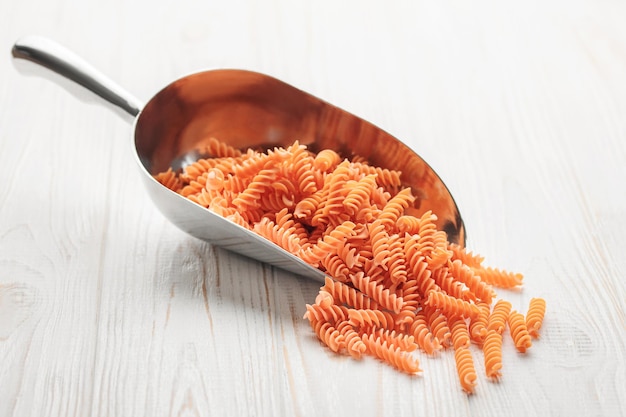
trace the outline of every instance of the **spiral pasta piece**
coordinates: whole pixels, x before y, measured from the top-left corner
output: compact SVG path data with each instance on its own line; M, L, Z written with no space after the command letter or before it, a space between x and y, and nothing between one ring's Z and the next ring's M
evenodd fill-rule
M357 162L353 162L352 167L358 172L365 174L375 174L377 177L377 182L380 186L393 189L401 186L401 172L396 170L391 170L383 168L371 166L363 163Z
M304 242L308 241L309 236L307 231L305 227L299 222L295 220L293 215L286 209L282 209L276 213L275 217L275 221L278 227L285 230L286 233L293 234L299 241Z
M454 349L467 348L470 346L470 336L466 320L460 316L452 316L448 318L448 324L450 328L451 332L451 337Z
M379 221L384 224L387 229L390 230L394 227L400 217L408 207L412 204L415 199L411 192L410 188L405 188L392 197L383 208L378 218Z
M473 360L470 350L464 346L459 348L455 348L455 361L460 383L462 388L466 393L470 394L474 393L477 377Z
M381 265L384 269L388 269L385 265L389 254L389 236L383 223L377 220L368 225L369 233L372 246L373 260L377 265Z
M333 304L327 306L323 306L316 304L308 305L307 303L306 308L306 312L303 318L310 320L321 321L332 323L343 321L347 319L349 310L347 308Z
M156 174L154 178L160 183L171 190L176 191L180 188L182 183L179 179L177 174L169 167L168 170L164 172Z
M369 202L372 190L376 188L376 175L367 175L359 180L354 182L354 185L350 189L342 203L347 213L352 217L357 218L357 214L365 207L369 207Z
M507 319L510 313L512 307L511 303L505 300L500 299L496 302L490 315L488 319L487 326L488 331L495 331L502 335L506 326Z
M399 233L406 233L411 235L419 233L420 223L420 219L416 217L409 215L402 215L398 217L395 226Z
M353 271L349 268L345 262L339 255L335 253L331 253L321 259L320 262L324 269L327 274L333 277L337 280L343 282L348 282L349 276Z
M429 327L426 318L423 313L416 313L414 321L411 323L409 331L414 337L415 341L422 350L429 355L441 349L442 347L438 339L434 336Z
M386 276L386 271L372 259L367 257L359 256L359 263L361 268L365 275L369 276L371 280L378 282L383 282Z
M487 333L487 325L491 309L489 304L480 301L477 305L480 314L470 321L469 329L471 338L474 342L479 344L483 343Z
M345 263L348 268L352 269L362 267L358 262L359 258L357 251L357 247L355 247L355 241L357 239L360 232L357 226L351 235L347 237L346 241L342 242L342 244L337 247L337 254ZM358 242L356 245L361 245Z
M482 349L484 356L484 362L486 375L490 378L496 380L501 377L502 361L502 334L494 330L489 330L485 338Z
M203 188L199 192L195 197L195 202L198 204L208 208L213 211L223 216L228 214L232 214L235 210L229 207L228 206L226 199L218 195L214 191Z
M266 218L265 218L255 223L253 230L257 233L281 247L292 253L297 253L301 248L298 237L290 232L289 230L283 228Z
M241 155L241 151L237 149L214 137L207 137L202 143L202 153L209 155L213 157L236 157Z
M263 211L268 212L277 212L285 208L291 209L295 206L296 196L298 191L290 180L278 175L271 185L271 190L260 195L258 202L258 204Z
M427 298L430 292L438 290L439 288L432 277L432 270L430 269L426 259L418 248L418 239L414 235L406 236L405 237L404 249L407 269L416 282L421 298Z
M404 351L399 347L393 345L389 345L386 341L382 341L373 335L364 335L362 339L367 347L368 351L380 359L399 370L410 374L414 374L422 371L419 366L419 362L408 353Z
M458 315L472 319L479 315L479 311L475 304L472 304L466 301L458 299L438 291L431 291L426 302L427 306L428 304L440 309L450 315Z
M317 183L313 169L314 158L308 151L306 146L300 145L297 141L286 150L290 157L283 163L283 168L286 172L288 178L293 179L293 183L298 191L301 195L308 195L317 191Z
M516 311L512 311L508 317L508 323L511 336L513 339L516 348L519 352L524 353L529 349L532 345L531 337L529 333L526 325L526 321L523 314Z
M405 256L404 254L403 241L398 235L390 236L390 240L388 248L389 253L386 265L388 269L391 282L396 285L406 282L408 276Z
M208 170L206 174L206 180L205 187L209 190L217 191L218 192L223 190L224 186L224 182L225 176L224 172L216 168L211 168L213 169Z
M371 211L373 215L369 221L376 220L382 211L382 210L391 198L392 194L383 187L378 187L372 191L371 200L372 204Z
M379 307L377 302L373 300L365 294L352 287L339 281L335 281L329 277L325 277L325 284L321 289L329 293L334 299L338 303L346 304L348 306L355 309L378 309Z
M328 184L328 194L320 216L317 219L317 223L328 224L330 221L329 217L337 217L346 216L347 221L347 215L343 209L343 203L346 191L345 186L350 179L350 172L349 163L346 161L338 165L337 167L329 177Z
M182 195L186 197L196 196L201 193L204 188L205 190L207 179L207 174L205 171L204 173L196 177L192 180L184 185L178 192ZM201 205L208 206L208 202Z
M315 245L299 252L301 258L310 263L316 263L329 253L336 252L339 247L347 238L353 234L356 225L350 221L346 221L339 226L333 229L330 233L326 235Z
M390 292L390 290L383 285L371 280L369 277L365 276L363 272L358 272L358 273L351 275L350 278L355 287L370 298L377 302L380 307L399 313L404 304L404 300L395 294Z
M432 274L432 281L434 282L432 290L440 289L440 290L453 297L467 301L475 301L476 297L463 283L459 281L451 274L449 268L443 267L435 270Z
M445 247L447 243L446 239L446 235L443 231L435 235L436 241L434 249L430 253L427 257L427 261L429 265L432 269L438 268L444 265L450 260L451 254Z
M296 203L295 208L293 212L295 217L305 220L310 224L312 224L312 220L314 215L319 209L322 204L326 195L326 191L322 189L302 199Z
M208 159L198 159L192 163L185 166L182 173L178 177L180 181L188 183L196 179L201 176L209 170L215 167L217 161ZM167 169L171 172L171 167Z
M348 320L351 325L355 327L370 327L374 326L379 328L388 329L393 329L395 323L391 314L385 311L370 309L347 309L348 316Z
M251 179L260 171L264 169L271 168L273 161L275 161L274 157L274 153L270 152L265 153L253 153L239 163L233 164L231 170L233 175L234 175L238 178L242 178Z
M534 338L539 338L539 331L542 326L545 314L546 308L546 303L544 299L540 298L531 298L529 306L526 316L526 324L529 334Z
M414 322L416 313L416 308L405 303L399 312L394 314L394 318L396 325L396 327L399 331L406 332L410 325Z
M425 316L428 321L429 326L438 343L443 347L449 346L451 339L451 332L447 318L440 310L431 305L426 304L423 311Z
M491 304L492 300L495 295L490 285L484 282L479 275L475 274L472 269L463 264L459 259L449 263L450 274L456 279L466 285L469 289L477 298L486 303Z
M474 254L466 249L455 243L448 243L448 249L451 253L451 260L453 261L458 259L464 264L472 268L480 268L484 259L481 255Z
M439 240L436 235L437 229L436 223L437 216L430 211L428 211L422 215L419 220L419 227L417 243L419 249L423 256L428 257L435 248Z
M412 278L404 282L399 292L404 302L405 308L415 311L419 308L422 297L419 293L419 289L417 279Z
M317 321L313 320L311 323L314 331L320 340L326 345L334 352L338 352L345 347L345 336L334 327L328 322L322 321Z
M251 182L251 178L243 178L239 176L231 174L227 174L224 180L223 187L225 194L236 197L246 189Z
M258 207L252 208L242 211L228 207L233 211L237 211L251 226L261 221L264 214L262 209Z
M341 162L341 158L339 154L333 150L329 149L322 149L315 157L313 163L314 168L323 172L329 172L334 169Z
M389 345L393 345L398 347L406 352L411 352L417 349L418 347L414 340L414 335L399 333L394 330L384 329L380 328L373 331L370 335L373 337L378 338L381 342L385 342Z
M244 191L239 194L233 201L234 205L241 210L245 210L250 207L254 207L258 205L258 202L261 198L262 194L272 187L272 184L275 180L277 175L275 169L264 169L255 175L251 182Z
M315 304L319 306L319 307L323 309L327 309L331 308L331 305L335 304L335 302L334 298L330 292L321 289L318 294L315 300Z
M205 159L199 159L194 162L184 166L183 170L179 177L182 182L189 182L212 170L216 170L221 172L225 175L231 173L234 167L241 163L245 162L245 159L230 157L221 157L223 158Z
M367 347L363 341L361 336L356 332L351 324L346 321L342 321L336 328L343 337L343 341L346 349L349 355L357 359L360 359L367 349Z
M523 281L523 274L509 272L494 268L488 267L486 268L475 268L475 274L479 275L484 282L500 288L512 289L522 285Z

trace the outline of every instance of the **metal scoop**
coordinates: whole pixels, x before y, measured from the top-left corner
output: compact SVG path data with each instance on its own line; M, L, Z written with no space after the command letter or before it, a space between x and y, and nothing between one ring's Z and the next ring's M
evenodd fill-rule
M438 228L448 233L448 241L465 246L465 232L463 222L452 196L440 178L426 162L409 148L385 131L358 117L270 76L245 70L222 69L199 72L174 81L159 92L143 106L140 101L70 51L49 39L30 36L17 41L12 50L13 57L33 61L81 85L134 116L134 140L139 170L149 194L160 211L175 225L191 235L227 249L295 273L322 281L325 274L268 240L202 207L161 185L152 176L171 167L177 169L198 158L197 148L200 141L211 136L243 150L248 148L267 149L278 146L287 147L297 140L314 152L331 148L347 159L356 155L366 158L371 165L402 171L403 185L410 187L416 197L415 208L419 214L430 210L438 216Z

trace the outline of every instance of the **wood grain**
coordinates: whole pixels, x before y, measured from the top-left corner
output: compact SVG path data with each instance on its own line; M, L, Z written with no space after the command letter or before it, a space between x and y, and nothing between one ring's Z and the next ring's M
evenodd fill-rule
M626 242L626 25L626 6L620 1L432 2L249 2L99 2L25 0L0 3L0 49L6 53L0 61L0 352L0 416L198 416L221 415L296 416L323 415L398 416L429 415L626 416ZM204 68L244 68L268 73L369 120L402 139L434 167L453 192L467 226L469 248L485 256L487 264L524 273L524 290L498 292L522 312L534 295L546 298L548 309L541 337L524 356L505 340L503 378L498 384L486 380L480 359L477 393L469 398L460 390L452 355L419 356L424 374L409 378L369 357L361 361L333 354L321 345L302 316L319 285L188 237L166 221L147 198L133 164L130 121L55 77L42 77L10 60L9 51L17 37L41 33L67 45L143 100L182 75Z

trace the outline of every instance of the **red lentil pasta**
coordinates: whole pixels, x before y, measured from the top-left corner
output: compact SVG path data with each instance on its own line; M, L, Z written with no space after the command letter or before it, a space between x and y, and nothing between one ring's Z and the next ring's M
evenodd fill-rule
M344 159L335 151L326 148L315 154L296 141L292 146L264 151L238 150L214 138L208 138L205 151L212 157L198 160L178 172L171 170L155 175L155 179L170 189L243 227L250 229L326 273L327 277L314 302L305 306L304 318L309 320L313 333L332 351L359 359L369 355L409 374L421 373L418 355L430 356L452 349L461 388L470 395L478 383L474 363L476 352L482 353L486 378L496 382L502 375L502 340L508 325L513 343L520 352L525 352L532 344L530 338L538 338L545 312L545 300L532 298L526 316L513 310L511 303L497 296L494 288L515 289L522 285L523 275L483 265L484 258L448 241L445 232L436 229L436 214L428 211L417 216L412 206L415 199L409 188L402 188L401 172L368 165L363 158Z

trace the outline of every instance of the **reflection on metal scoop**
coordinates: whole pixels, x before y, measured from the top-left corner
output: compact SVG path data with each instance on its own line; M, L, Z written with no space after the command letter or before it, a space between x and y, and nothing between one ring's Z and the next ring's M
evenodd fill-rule
M448 241L465 246L464 225L454 200L443 182L428 164L408 147L383 130L360 118L275 78L251 71L228 69L211 70L193 74L174 81L159 92L144 106L134 97L70 51L46 38L26 37L16 42L12 50L13 57L32 61L78 83L134 116L134 140L138 165L148 192L155 204L168 219L185 232L219 246L307 277L323 280L324 274L266 239L196 204L154 181L153 175L170 167L177 168L197 159L200 142L210 135L237 148L269 149L278 146L287 147L297 140L314 152L330 148L347 158L357 155L366 158L371 165L402 171L403 185L411 188L416 197L415 208L421 213L430 210L438 216L437 227L448 234Z

